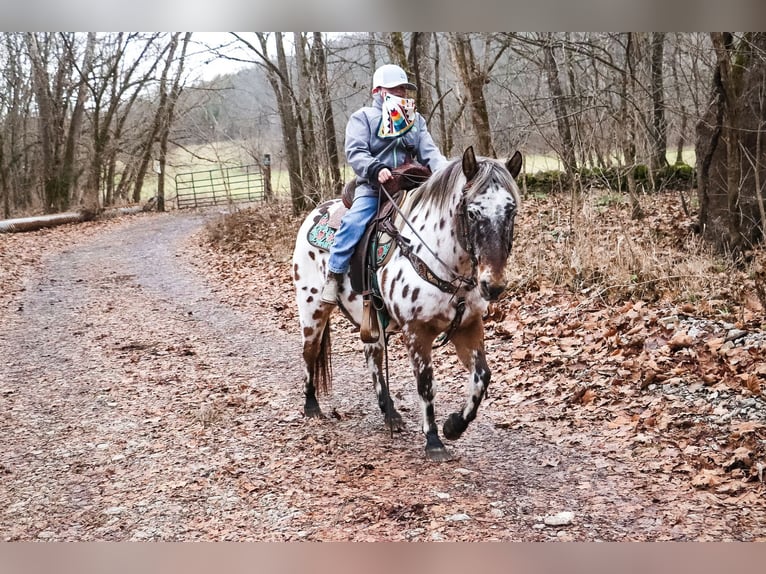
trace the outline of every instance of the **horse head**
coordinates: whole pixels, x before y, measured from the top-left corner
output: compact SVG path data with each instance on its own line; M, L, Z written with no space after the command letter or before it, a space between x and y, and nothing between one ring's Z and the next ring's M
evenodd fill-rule
M476 271L476 279L481 295L485 300L493 301L499 298L507 284L505 268L512 248L514 223L520 198L515 179L521 170L522 156L518 151L505 163L489 158L477 159L471 146L465 150L462 160L462 170L466 179L460 208L457 214L462 246L471 257Z

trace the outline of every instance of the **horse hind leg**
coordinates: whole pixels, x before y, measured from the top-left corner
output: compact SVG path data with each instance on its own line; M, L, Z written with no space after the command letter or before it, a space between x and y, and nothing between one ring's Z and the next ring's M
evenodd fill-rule
M302 320L303 326L304 395L305 396L304 415L311 418L323 418L324 416L317 400L317 393L325 393L329 390L332 374L330 324L329 318L332 307L324 304L317 307L312 314L311 321Z
M391 397L386 374L383 370L383 356L384 352L383 341L370 344L365 344L364 349L365 357L367 366L370 373L380 409L384 416L386 426L393 432L401 432L404 428L404 423L400 414L396 409ZM386 335L381 335L381 339L385 336Z

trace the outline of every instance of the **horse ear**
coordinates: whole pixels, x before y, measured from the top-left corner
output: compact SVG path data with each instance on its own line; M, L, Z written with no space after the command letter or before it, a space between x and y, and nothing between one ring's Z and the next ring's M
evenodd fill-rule
M475 154L474 155L473 147L469 146L465 151L462 158L462 169L465 176L468 181L472 180L478 171L478 167Z
M515 180L521 170L522 164L522 157L521 153L517 150L514 155L510 158L506 164L508 170Z

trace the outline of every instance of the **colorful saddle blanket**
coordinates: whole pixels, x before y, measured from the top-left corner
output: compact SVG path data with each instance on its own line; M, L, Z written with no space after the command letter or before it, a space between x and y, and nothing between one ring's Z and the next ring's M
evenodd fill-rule
M320 216L308 231L308 240L310 244L324 251L329 251L334 241L335 234L340 226L341 217L346 213L347 209L340 201L329 205L325 211L320 210ZM375 256L375 264L377 268L384 265L393 251L394 241L388 234L378 232L377 236L374 240Z

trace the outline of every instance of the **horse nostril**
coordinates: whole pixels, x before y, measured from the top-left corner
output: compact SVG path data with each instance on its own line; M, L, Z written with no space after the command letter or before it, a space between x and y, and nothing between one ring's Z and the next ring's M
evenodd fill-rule
M482 297L486 300L490 301L494 301L498 299L505 289L505 285L490 284L487 280L480 280L480 292Z

